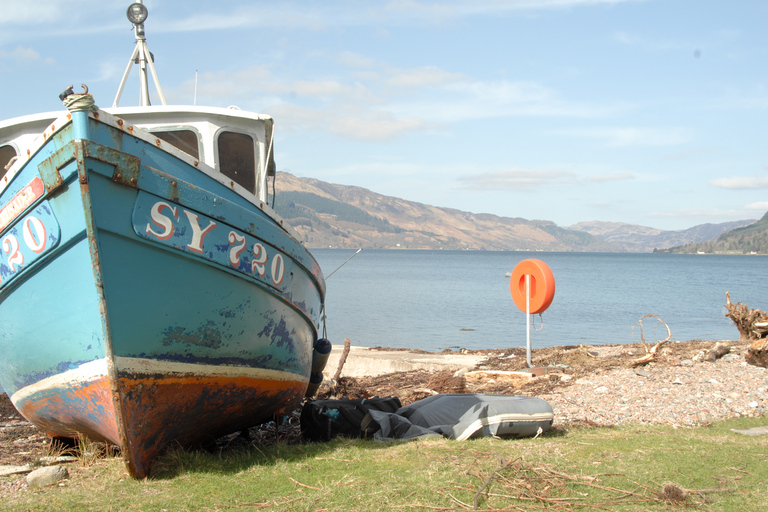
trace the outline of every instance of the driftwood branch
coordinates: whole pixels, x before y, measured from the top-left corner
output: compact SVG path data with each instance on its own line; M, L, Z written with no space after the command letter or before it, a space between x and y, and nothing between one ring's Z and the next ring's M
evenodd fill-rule
M726 293L726 304L727 312L725 316L731 319L739 330L741 342L749 342L750 344L746 357L746 361L750 364L763 367L768 367L768 314L764 311L757 309L751 309L746 305L740 302L733 304L730 299L729 290Z
M670 341L671 337L671 331L669 327L665 322L655 315L651 314L647 314L641 318L632 328L634 334L634 327L638 325L640 326L640 335L643 346L646 352L645 355L635 360L631 364L632 367L642 366L654 360L658 350L661 346ZM668 335L666 339L657 342L653 347L649 348L644 338L643 331L643 320L649 317L653 317L667 329Z
M764 311L757 309L751 309L746 305L740 302L733 304L730 299L729 290L726 293L726 305L727 311L724 315L733 321L740 333L740 341L745 342L750 342L768 337L768 314Z
M351 341L347 338L345 338L344 343L344 348L339 360L339 364L338 365L337 370L333 378L334 381L337 382L339 381L343 367L345 363L351 348Z

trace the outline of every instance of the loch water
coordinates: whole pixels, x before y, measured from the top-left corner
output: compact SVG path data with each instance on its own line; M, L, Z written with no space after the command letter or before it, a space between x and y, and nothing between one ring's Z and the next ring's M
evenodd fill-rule
M539 258L551 268L557 285L552 305L540 315L533 315L531 338L532 348L584 344L621 344L641 341L638 321L647 314L654 314L669 326L672 340L737 340L740 336L734 324L724 316L727 290L732 301L768 311L768 257L762 256L658 254L397 250L364 250L340 267L356 251L340 249L312 249L325 275L339 269L327 279L326 321L327 337L337 345L348 337L354 346L406 348L439 351L449 348L481 349L526 347L526 315L514 305L508 275L522 259ZM643 320L643 336L648 343L667 338L667 329L651 317Z

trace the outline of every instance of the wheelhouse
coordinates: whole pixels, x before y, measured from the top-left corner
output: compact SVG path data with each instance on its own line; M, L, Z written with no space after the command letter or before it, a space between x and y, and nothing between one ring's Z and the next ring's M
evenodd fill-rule
M268 203L268 178L275 175L273 137L273 119L269 116L245 112L235 108L222 108L147 106L141 107L118 107L103 110L156 137L158 146L168 145L186 154L196 162L206 164L198 168L234 189L244 197L252 196L256 200ZM19 157L25 157L33 153L42 142L42 134L62 113L55 112L8 120L0 124L0 190L9 181L5 175Z

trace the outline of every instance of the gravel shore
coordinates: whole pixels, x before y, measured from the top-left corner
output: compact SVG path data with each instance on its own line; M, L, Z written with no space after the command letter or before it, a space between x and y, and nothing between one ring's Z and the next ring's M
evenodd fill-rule
M748 365L741 354L732 353L715 362L695 362L687 359L674 366L652 364L640 369L622 368L599 374L578 378L570 386L556 388L552 392L539 395L553 406L556 424L577 421L586 421L601 425L610 426L628 423L667 424L674 426L702 426L714 421L737 417L765 415L768 408L768 371L764 368Z

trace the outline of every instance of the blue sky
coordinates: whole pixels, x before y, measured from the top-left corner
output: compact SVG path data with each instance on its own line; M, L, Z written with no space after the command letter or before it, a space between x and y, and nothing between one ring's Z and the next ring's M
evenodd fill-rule
M197 72L197 104L239 108L270 114L277 120L276 158L279 170L434 205L474 212L553 221L561 227L592 220L629 223L674 231L701 224L760 218L768 209L768 2L761 0L559 0L347 1L145 0L150 13L146 25L147 39L168 104L193 104ZM102 108L111 105L135 42L125 11L130 2L110 0L3 0L0 16L0 91L5 100L0 119L59 109L58 93L70 84L86 83ZM134 69L120 104L126 106L138 103L138 72Z

